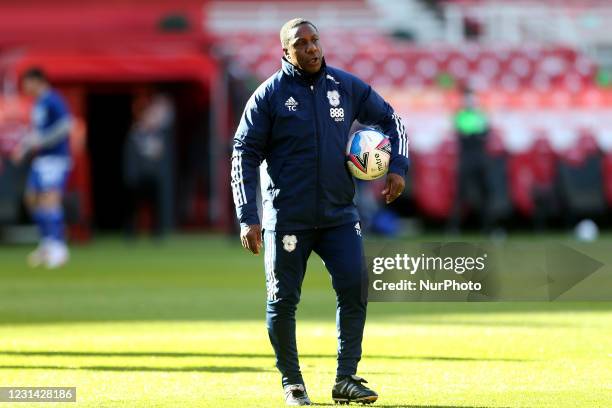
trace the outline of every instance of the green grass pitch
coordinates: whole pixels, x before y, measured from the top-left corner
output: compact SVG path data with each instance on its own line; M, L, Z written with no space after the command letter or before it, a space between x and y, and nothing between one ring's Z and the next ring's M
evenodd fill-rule
M238 240L215 237L176 237L161 245L147 242L126 243L113 239L101 239L90 245L73 248L71 264L59 271L29 270L23 261L30 247L0 246L0 386L77 386L77 404L20 404L16 406L117 407L283 407L282 393L264 323L265 287L262 256L251 256L238 247ZM380 395L377 407L612 407L612 303L553 303L370 303L360 373ZM312 256L298 313L298 339L302 366L310 397L319 406L333 406L330 396L335 367L335 305L330 280L319 258ZM600 251L609 251L612 241L609 237L597 244Z

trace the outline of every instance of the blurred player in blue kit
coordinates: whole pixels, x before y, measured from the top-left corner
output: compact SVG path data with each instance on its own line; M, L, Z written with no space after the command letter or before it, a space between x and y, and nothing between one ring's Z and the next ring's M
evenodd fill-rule
M309 257L313 251L321 257L330 274L337 299L338 354L336 377L332 390L332 399L338 403L360 402L366 404L376 402L378 394L364 385L367 381L356 374L362 351L361 347L366 316L367 300L363 291L366 274L360 220L354 200L355 183L346 166L346 146L354 119L367 126L376 126L389 137L392 147L391 160L385 186L381 193L388 204L404 191L404 179L408 166L408 141L402 121L389 104L368 85L353 75L325 64L318 29L309 21L298 18L286 23L279 32L283 53L281 68L259 87L248 101L234 138L232 161L232 185L236 209L241 228L241 242L244 247L256 255L264 245L267 292L266 316L269 338L274 349L287 405L299 406L312 404L308 396L298 359L295 314ZM263 213L260 221L256 203L258 178L261 186Z
M40 68L30 68L22 75L22 88L24 93L36 99L31 114L32 129L22 140L13 153L13 160L17 163L22 162L27 157L32 157L25 193L26 204L39 229L40 239L38 247L28 256L28 263L33 267L44 265L51 269L59 267L68 261L69 253L66 243L62 201L65 185L71 164L69 137L73 122L65 102L58 92L52 89L45 73Z

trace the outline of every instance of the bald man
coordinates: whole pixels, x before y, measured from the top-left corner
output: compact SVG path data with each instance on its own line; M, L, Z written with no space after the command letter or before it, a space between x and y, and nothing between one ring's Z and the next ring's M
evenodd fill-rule
M298 359L295 330L295 312L299 301L308 258L313 251L321 257L331 276L337 300L338 361L335 385L331 388L334 402L345 403L353 402L373 403L379 396L363 384L367 382L356 374L362 351L361 346L366 315L366 272L360 222L354 201L355 183L345 164L345 151L353 121L377 128L389 137L392 147L390 167L382 194L388 204L404 191L404 179L408 166L408 143L403 124L390 106L368 85L351 74L326 65L318 30L312 22L299 18L286 22L280 32L283 55L280 69L260 86L248 101L233 141L232 170L232 187L236 209L241 228L240 236L243 247L257 255L263 243L265 251L265 265L267 289L267 324L269 336L276 355L276 365L280 372L287 405L310 405ZM263 202L263 214L261 222L255 203L259 169Z

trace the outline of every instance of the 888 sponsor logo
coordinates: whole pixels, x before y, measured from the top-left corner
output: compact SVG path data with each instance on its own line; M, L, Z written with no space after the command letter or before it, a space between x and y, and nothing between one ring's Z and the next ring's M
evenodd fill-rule
M332 107L331 109L330 107L330 117L334 119L337 122L344 121L344 109L342 108L336 108Z

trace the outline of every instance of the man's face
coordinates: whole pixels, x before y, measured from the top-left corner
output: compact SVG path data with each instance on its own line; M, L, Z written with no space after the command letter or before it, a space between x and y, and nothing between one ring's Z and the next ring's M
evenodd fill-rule
M39 81L37 79L33 78L24 78L22 83L22 87L25 94L29 96L35 97L38 96L39 85Z
M302 24L290 31L287 48L284 49L285 57L295 66L309 73L315 73L319 71L321 67L323 55L323 51L319 42L319 35L315 28L309 24Z

